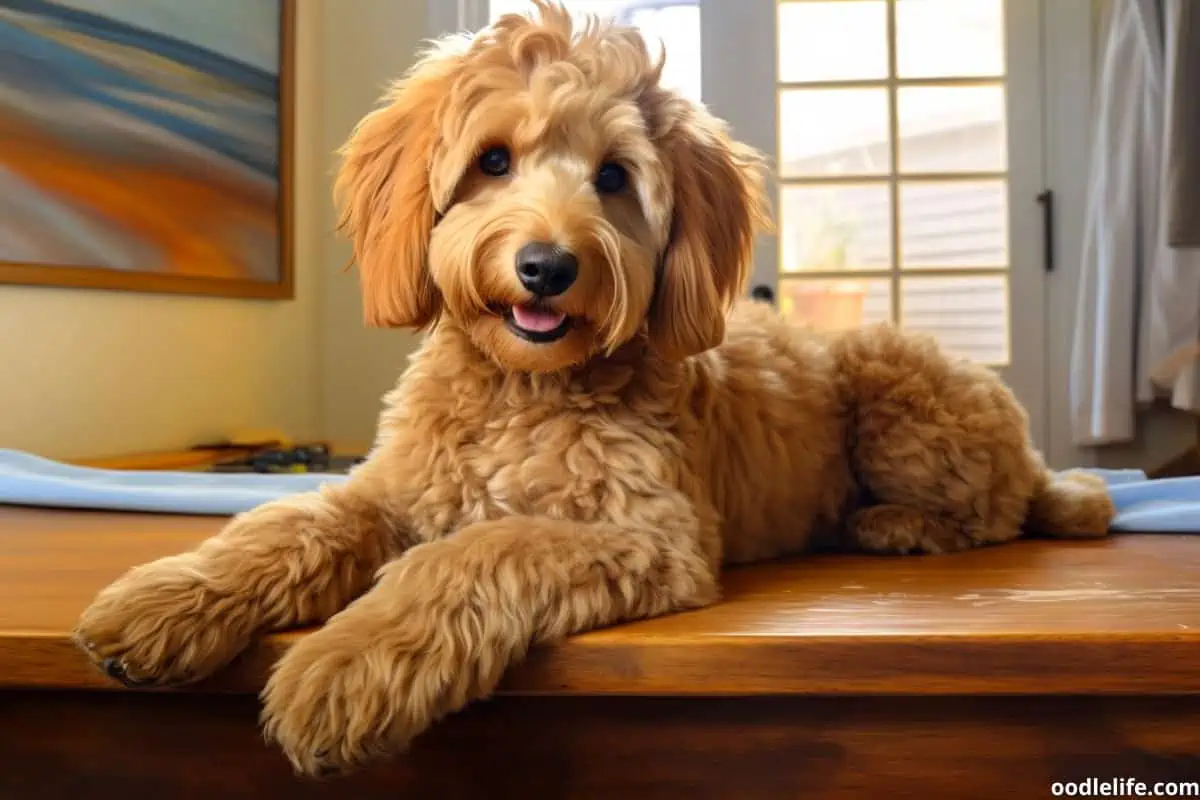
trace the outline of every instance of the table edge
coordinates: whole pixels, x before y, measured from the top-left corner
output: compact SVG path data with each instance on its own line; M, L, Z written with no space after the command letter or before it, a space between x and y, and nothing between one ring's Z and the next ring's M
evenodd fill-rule
M963 634L716 637L684 642L683 637L576 638L551 647L535 648L524 662L508 672L501 686L502 693L552 695L748 696L753 695L920 695L1181 694L1200 693L1200 634L1170 634L967 635ZM0 636L0 689L104 690L121 688L98 671L66 635L29 633ZM248 694L261 690L273 664L304 632L266 636L223 672L185 691Z

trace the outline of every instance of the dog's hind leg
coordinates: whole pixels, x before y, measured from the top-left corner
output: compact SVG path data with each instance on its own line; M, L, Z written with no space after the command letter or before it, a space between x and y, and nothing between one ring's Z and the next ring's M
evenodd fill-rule
M881 504L861 508L850 517L848 528L854 544L866 551L889 554L926 553L949 553L973 547L976 543L961 522L941 513L921 508L917 505Z
M1030 441L1026 416L1018 402L992 370L944 355L931 339L904 333L888 326L846 332L832 344L851 417L850 455L852 470L872 503L851 516L848 527L851 544L871 551L943 553L1019 537L1036 490L1047 471Z

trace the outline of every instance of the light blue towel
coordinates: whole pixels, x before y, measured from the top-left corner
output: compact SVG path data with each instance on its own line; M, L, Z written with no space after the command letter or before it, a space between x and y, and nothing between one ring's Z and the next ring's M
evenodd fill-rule
M34 506L210 515L228 515L248 510L271 500L312 490L323 484L346 480L344 475L308 473L278 474L185 472L181 471L121 471L76 467L17 451L0 449L0 503Z
M1132 479L1119 473L1112 474L1095 470L1109 482L1109 491L1118 513L1110 529L1116 531L1176 533L1200 533L1200 477L1194 476L1164 479L1147 479L1144 474Z
M142 471L120 471L75 467L17 451L0 449L0 503L40 506L189 514L227 515L245 511L272 500L315 489L323 484L344 481L347 476L330 474L264 474ZM1092 470L1106 480L1118 512L1112 528L1117 531L1200 533L1200 477L1150 480L1139 470Z

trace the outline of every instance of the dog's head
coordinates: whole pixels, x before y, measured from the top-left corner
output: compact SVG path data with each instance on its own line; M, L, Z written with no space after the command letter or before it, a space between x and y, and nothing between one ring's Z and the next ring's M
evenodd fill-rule
M508 370L549 371L581 363L642 335L664 357L679 358L708 349L721 341L727 308L744 287L756 232L767 223L760 155L731 139L722 123L697 104L659 86L661 67L635 29L593 21L577 29L564 9L540 1L533 17L507 16L479 35L440 40L389 93L384 104L361 121L346 145L337 185L342 229L351 237L361 274L366 320L373 326L427 327L446 315L463 327L479 348Z

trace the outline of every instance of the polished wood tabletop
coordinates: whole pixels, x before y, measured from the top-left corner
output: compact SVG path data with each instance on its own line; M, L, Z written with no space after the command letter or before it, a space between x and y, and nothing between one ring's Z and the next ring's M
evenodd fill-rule
M725 600L707 609L595 631L535 652L506 679L505 690L514 693L676 695L818 694L1128 694L1200 692L1200 536L1127 534L1100 541L1026 541L954 555L930 557L810 556L731 570L724 577ZM223 518L0 508L0 688L115 688L89 665L68 639L76 618L94 593L130 566L191 547L220 528ZM226 672L201 687L213 691L251 692L260 688L270 664L301 632L270 636Z

